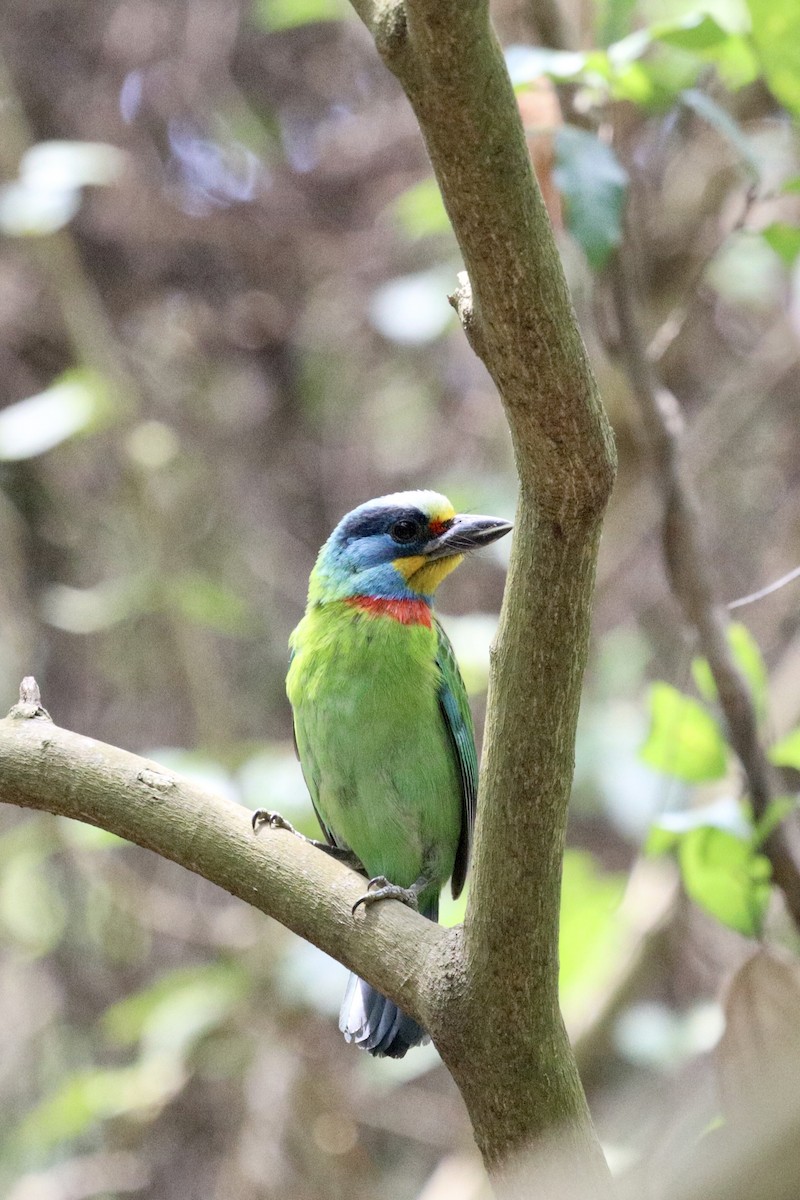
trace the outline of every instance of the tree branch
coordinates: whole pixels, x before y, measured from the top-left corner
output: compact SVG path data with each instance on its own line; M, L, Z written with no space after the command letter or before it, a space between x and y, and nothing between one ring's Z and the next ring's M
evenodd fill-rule
M464 1095L484 1158L492 1168L548 1128L559 1127L599 1190L606 1179L558 1007L558 928L561 866L600 525L616 471L613 442L581 339L550 225L534 176L512 87L484 0L392 0L390 4L353 2L373 34L379 52L404 87L418 118L466 268L452 301L474 350L481 357L498 388L510 427L521 489L509 576L492 667L471 891L465 926L464 956L451 963L449 1000L431 1032Z
M426 1025L439 1002L437 992L442 957L448 958L459 935L427 921L401 904L390 902L371 908L363 917L353 918L351 906L364 889L363 878L288 832L273 830L254 837L248 810L224 801L153 762L53 725L26 679L21 689L20 702L0 724L0 802L46 811L96 825L188 868L272 917L357 972Z
M732 655L727 635L730 620L726 609L716 601L708 554L703 543L700 509L691 482L684 468L680 443L683 424L679 401L659 382L634 311L633 288L625 251L616 254L610 274L622 350L630 380L646 423L658 483L664 502L662 542L669 583L697 637L714 679L730 740L746 776L754 815L760 819L766 812L772 796L771 769L760 740L757 717L748 686ZM795 924L800 928L800 863L789 829L782 825L766 840L764 848Z

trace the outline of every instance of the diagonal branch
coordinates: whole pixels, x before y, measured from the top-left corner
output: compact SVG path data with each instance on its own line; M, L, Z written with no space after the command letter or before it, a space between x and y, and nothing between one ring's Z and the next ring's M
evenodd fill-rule
M731 742L745 772L754 815L762 818L770 805L773 785L770 766L760 740L757 717L748 686L732 655L727 635L730 621L726 608L716 601L708 556L703 542L701 516L694 489L684 467L680 443L683 423L678 400L661 385L649 356L634 309L633 287L624 251L617 254L611 268L611 285L621 337L621 348L631 383L645 421L658 483L664 502L662 542L670 585L698 639L701 650L708 661ZM800 860L789 829L782 825L768 838L763 847L796 925L800 926Z
M436 981L454 935L399 904L388 903L372 908L363 918L353 919L351 906L364 889L364 879L289 833L275 830L253 836L248 811L225 801L153 762L53 725L26 679L21 690L21 701L0 724L0 802L46 811L96 825L188 868L272 917L357 972L426 1024L436 1003Z

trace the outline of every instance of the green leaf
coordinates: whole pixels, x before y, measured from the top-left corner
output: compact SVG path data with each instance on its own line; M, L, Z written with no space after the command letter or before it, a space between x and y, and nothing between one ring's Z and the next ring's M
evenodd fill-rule
M597 40L599 45L606 46L623 38L630 30L634 13L637 7L636 0L597 0L595 7L596 16Z
M593 133L565 125L557 134L554 179L564 198L568 227L583 249L589 263L596 270L602 267L621 240L623 207L628 178L613 151Z
M707 13L699 12L685 17L676 22L654 26L651 32L653 38L679 48L690 50L702 50L717 46L728 39L729 32L721 26L715 18Z
M724 797L714 803L679 811L663 813L650 829L645 846L645 853L649 856L658 856L676 848L683 836L696 829L703 827L722 829L742 840L748 841L753 835L752 822L746 807L732 797Z
M751 843L754 849L758 849L764 843L787 816L798 807L798 801L796 797L787 796L776 798L770 802L765 812L756 825Z
M191 571L169 581L168 590L169 600L185 619L195 624L208 627L222 633L240 634L247 628L248 609L244 600L225 584L197 571Z
M263 28L274 31L320 22L343 19L348 15L348 6L341 0L254 0L253 9L253 20Z
M752 23L752 38L757 50L766 81L774 96L795 116L800 116L800 4L795 0L746 0Z
M747 936L755 937L760 934L771 891L771 866L764 856L754 853L749 843L722 829L702 827L685 834L680 840L678 854L682 877L688 895L703 908L729 927Z
M428 236L449 233L452 229L435 179L431 178L424 180L408 189L395 199L390 208L392 219L401 230L412 240L418 240Z
M766 227L762 232L762 236L767 243L780 257L788 266L792 266L800 253L800 228L783 222L776 222Z
M247 977L236 965L223 963L193 968L182 968L163 977L151 986L111 1006L103 1016L103 1025L109 1037L119 1045L128 1045L140 1041L144 1052L149 1055L171 1054L183 1061L196 1041L224 1021L231 1010L247 991Z
M712 716L696 701L680 692L669 684L659 682L652 685L649 696L651 716L651 730L639 756L649 766L684 781L695 783L721 778L725 775L727 767L727 750L721 730Z
M589 853L569 849L565 855L559 938L559 982L562 999L575 1000L579 994L595 986L603 977L608 968L619 933L618 909L622 899L626 880L624 874L604 872Z
M710 125L729 142L739 155L743 164L755 181L760 177L759 165L748 140L741 128L731 115L706 93L694 88L683 92L680 98L682 103Z
M759 721L766 718L768 694L768 673L759 648L746 626L737 622L729 624L727 634L728 642L734 659L748 685ZM715 703L719 697L707 659L697 658L692 661L693 678L700 694L711 703Z
M800 727L772 746L767 754L770 760L775 766L791 767L800 771Z
M780 191L786 194L793 194L800 193L800 174L785 181L781 186Z

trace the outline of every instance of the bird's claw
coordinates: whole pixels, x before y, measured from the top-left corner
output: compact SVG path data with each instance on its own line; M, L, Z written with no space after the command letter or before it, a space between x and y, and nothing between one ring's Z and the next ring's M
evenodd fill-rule
M392 883L384 876L378 876L369 879L367 892L360 896L353 905L351 910L354 916L360 905L367 907L378 901L388 899L395 899L418 912L418 899L415 891Z
M283 829L289 832L296 834L297 832L291 824L277 812L264 809L258 809L253 812L251 820L252 826L254 833L258 834L262 828L267 827L271 829Z

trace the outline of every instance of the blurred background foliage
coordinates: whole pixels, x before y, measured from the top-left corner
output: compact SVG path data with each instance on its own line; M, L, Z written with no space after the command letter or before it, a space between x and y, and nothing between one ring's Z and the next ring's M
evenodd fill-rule
M34 672L57 723L155 757L251 807L268 803L313 833L283 692L288 634L300 616L315 551L341 514L363 499L407 486L433 486L467 509L513 515L515 480L506 429L493 389L446 303L460 263L410 109L342 0L6 0L0 20L0 692L8 709L23 674ZM635 404L617 353L619 340L604 269L617 246L636 263L640 315L657 368L688 414L687 443L721 600L747 594L800 562L800 145L800 11L791 0L568 0L561 16L573 50L559 49L544 5L496 0L493 9L586 339L617 434L621 470L604 537L565 874L561 948L563 1004L604 1141L619 1169L693 1138L719 1113L713 1052L724 1026L722 990L762 937L792 955L799 943L775 891L716 712L714 690L670 599L661 562L658 501ZM461 1101L430 1046L399 1064L374 1061L345 1046L334 1025L345 972L271 922L174 866L96 830L45 816L5 811L0 826L0 1189L13 1200L76 1200L83 1197L436 1197L477 1195L482 1182ZM770 819L786 818L800 761L800 621L796 587L749 606L733 639L787 787ZM506 548L503 542L449 580L440 600L480 721ZM735 999L780 1012L797 1003L796 971ZM730 1079L743 1037L723 1041ZM443 920L460 921L464 905L446 904ZM558 97L569 96L574 124L565 123Z

